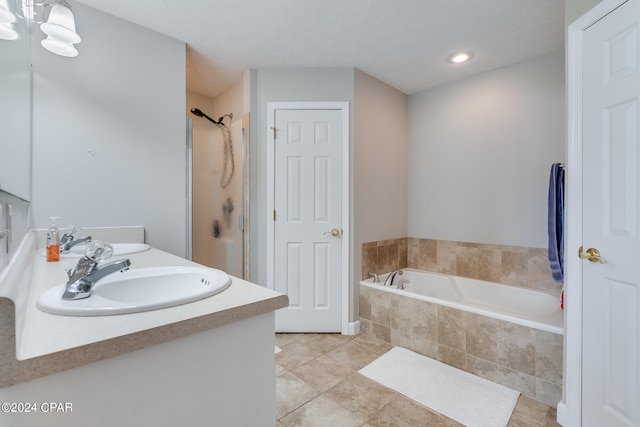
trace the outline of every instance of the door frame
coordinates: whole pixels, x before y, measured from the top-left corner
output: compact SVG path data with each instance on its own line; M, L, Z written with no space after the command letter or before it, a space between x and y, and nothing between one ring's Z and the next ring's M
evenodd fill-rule
M343 146L342 159L342 232L341 246L342 254L341 289L341 333L345 335L349 334L349 309L350 305L349 292L349 272L351 261L349 248L351 239L350 222L350 123L349 102L267 102L267 109L267 179L267 190L266 213L267 225L267 287L274 290L275 261L274 257L275 231L275 222L273 218L275 190L275 163L274 136L273 129L276 110L282 109L297 110L340 110L342 123L342 142Z
M567 186L565 205L565 291L564 332L563 389L562 400L558 405L557 420L564 426L580 426L582 422L582 317L583 313L582 306L583 299L582 288L582 262L576 255L578 249L582 244L582 207L583 199L582 172L582 154L583 150L582 139L582 88L583 34L585 30L629 0L604 0L574 22L568 27L567 58L567 166L566 170Z

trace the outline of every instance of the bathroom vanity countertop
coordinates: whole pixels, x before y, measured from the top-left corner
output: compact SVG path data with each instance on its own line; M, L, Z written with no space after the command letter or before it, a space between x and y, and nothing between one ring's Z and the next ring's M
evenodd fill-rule
M208 298L177 306L144 312L119 315L84 317L52 315L41 311L36 307L36 301L41 294L50 288L66 282L66 268L73 268L79 259L63 259L59 262L46 262L39 251L34 251L33 272L22 331L17 331L16 342L17 360L34 358L109 340L135 335L136 342L145 341L151 344L157 339L163 341L218 326L285 307L289 303L286 296L238 278L231 276L232 284L225 290ZM131 269L156 266L199 265L190 261L153 248L144 252L122 256L131 259ZM125 339L120 342L112 342L116 347L123 346L130 349L132 343ZM140 335L149 330L149 336Z

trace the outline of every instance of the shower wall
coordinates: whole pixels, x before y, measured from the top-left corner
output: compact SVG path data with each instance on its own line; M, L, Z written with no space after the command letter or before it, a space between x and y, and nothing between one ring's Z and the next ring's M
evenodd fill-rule
M243 142L242 125L243 103L243 87L241 82L214 98L194 93L187 93L187 112L192 108L198 108L215 120L229 113L233 113L233 120L226 116L223 121L230 131L231 143L225 155L225 130L204 119L189 114L193 121L192 176L193 180L192 193L192 258L195 262L225 271L234 276L243 277L243 233L240 227L240 217L243 213L243 173L242 148Z

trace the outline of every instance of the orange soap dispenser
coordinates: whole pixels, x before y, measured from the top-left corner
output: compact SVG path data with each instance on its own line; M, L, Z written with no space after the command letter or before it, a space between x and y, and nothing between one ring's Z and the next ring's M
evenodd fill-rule
M55 222L59 217L50 217L51 223L47 231L46 257L48 262L56 262L60 260L60 251L59 230Z

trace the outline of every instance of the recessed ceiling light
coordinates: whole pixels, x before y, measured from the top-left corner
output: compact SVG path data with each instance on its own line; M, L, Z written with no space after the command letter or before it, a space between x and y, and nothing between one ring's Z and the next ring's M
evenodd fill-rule
M449 58L449 61L455 63L461 63L467 61L473 57L473 53L471 52L461 52L453 55Z

